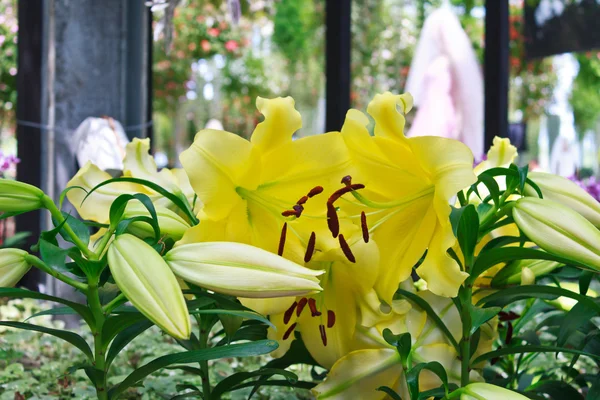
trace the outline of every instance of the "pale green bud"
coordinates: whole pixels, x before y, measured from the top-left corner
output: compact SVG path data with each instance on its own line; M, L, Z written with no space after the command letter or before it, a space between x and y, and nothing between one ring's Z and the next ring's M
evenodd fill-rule
M476 383L472 383L460 389L461 395L460 400L529 400L525 396L511 390L487 383L477 382Z
M186 230L192 227L183 218L173 211L165 207L155 205L155 209L157 216L161 234L171 238L176 241L182 238ZM141 238L151 237L155 235L151 225L145 222L137 221L130 224L128 228L129 232ZM127 206L123 216L125 218L130 218L138 216L145 216L150 217L148 210L141 203L131 203Z
M535 283L536 276L534 272L529 268L527 267L523 267L521 273L521 285L530 285Z
M256 247L239 243L223 242L188 243L174 248L165 255L165 259L175 274L185 280L199 286L221 293L248 298L262 298L296 296L304 295L321 291L318 278L324 271L311 270L270 252Z
M189 338L191 331L190 321L184 297L176 277L160 255L149 245L140 239L130 234L124 234L117 237L110 246L108 252L108 261L111 272L118 286L132 304L149 319L172 336L179 339L185 339Z
M18 213L31 211L42 208L45 195L43 191L36 187L22 182L6 179L0 179L0 212L6 212L11 213L16 212Z
M538 185L542 192L544 199L555 201L579 213L595 226L600 228L600 203L582 188L574 182L566 178L552 174L541 172L532 172L528 174L528 178ZM538 193L529 185L525 185L525 194L528 196L538 197Z
M549 253L575 261L600 271L600 232L586 219L578 213L558 203L545 199L526 197L518 200L512 210L512 214L516 224L528 237L540 247Z
M562 264L558 262L546 260L519 260L510 264L501 270L492 280L492 286L499 286L507 284L511 285L518 284L525 284L522 282L534 282L536 278L547 274L561 266Z
M28 272L31 267L25 260L24 258L28 253L22 250L13 248L6 248L4 249L0 249L0 287L12 287L17 284L24 275Z

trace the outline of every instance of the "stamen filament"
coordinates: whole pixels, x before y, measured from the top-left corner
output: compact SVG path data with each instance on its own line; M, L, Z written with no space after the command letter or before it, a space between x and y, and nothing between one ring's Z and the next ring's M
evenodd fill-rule
M433 194L435 190L435 186L431 184L431 186L422 191L410 196L405 197L396 201L386 202L378 202L370 200L366 198L358 192L354 191L351 192L354 197L361 203L371 208L383 209L387 209L392 208L403 205L427 196Z

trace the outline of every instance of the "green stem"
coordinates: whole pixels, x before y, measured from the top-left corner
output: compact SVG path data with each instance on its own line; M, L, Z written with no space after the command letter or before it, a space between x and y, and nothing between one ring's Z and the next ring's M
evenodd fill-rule
M80 238L77 236L68 223L64 223L65 219L62 213L48 196L44 196L43 201L44 205L49 211L58 224L63 224L62 228L71 238L73 242L88 259L93 260L97 260L96 254L90 250L86 244L82 242Z
M106 368L106 347L103 342L102 333L103 327L106 317L104 313L102 305L100 301L98 286L98 279L90 280L88 295L88 303L95 321L95 326L92 331L94 342L94 366L97 371L95 384L96 388L97 396L99 400L108 400L108 395L106 380L107 371Z
M472 323L470 311L470 306L472 302L472 285L468 283L462 287L460 297L462 305L461 314L461 319L463 328L462 331L462 337L460 345L461 371L461 386L463 387L469 384L470 363L471 355L471 331Z
M199 362L201 371L202 371L201 377L202 381L203 397L205 399L210 399L211 393L211 388L208 361L204 360ZM206 349L208 346L209 330L202 320L202 316L198 316L197 320L199 324L199 343L200 349Z
M96 249L96 256L99 260L101 258L103 254L106 247L110 241L115 230L111 226L102 238Z
M84 283L80 282L61 273L55 270L46 264L40 259L33 255L29 254L24 257L25 261L30 264L52 276L59 280L64 282L71 286L76 288L83 292L87 291L88 285Z
M121 293L118 295L112 300L103 307L103 311L106 316L110 315L113 310L119 306L127 302L127 299L123 293Z

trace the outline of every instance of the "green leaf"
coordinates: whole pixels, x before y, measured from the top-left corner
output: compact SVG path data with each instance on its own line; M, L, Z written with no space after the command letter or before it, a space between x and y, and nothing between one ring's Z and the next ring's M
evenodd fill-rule
M109 215L110 217L110 226L117 230L119 235L126 230L129 223L137 221L147 222L154 230L156 242L160 241L160 229L156 212L154 205L149 197L144 194L122 194L115 199L111 206ZM121 224L121 220L127 205L130 200L138 200L148 211L151 217L142 216L130 219L123 224Z
M246 322L257 322L255 321L245 321L240 329L238 329L232 337L226 337L219 341L215 346L221 346L240 341L253 341L262 340L267 338L267 326L261 323L250 325L245 325ZM218 335L226 333L223 331L217 333Z
M422 363L418 364L409 370L406 374L406 380L410 395L411 399L418 399L419 395L419 375L423 369L428 370L432 372L438 376L442 382L443 387L447 390L448 386L448 379L447 374L443 366L439 362L433 361L434 362Z
M261 355L269 353L276 349L278 346L277 342L272 340L264 340L262 341L238 344L199 350L189 351L162 356L138 368L129 375L120 383L109 391L109 399L115 399L128 388L136 384L152 373L158 370L173 364L178 364L193 363L223 358L236 357L244 357Z
M32 319L40 316L51 315L71 315L78 314L72 308L68 307L55 307L57 308L53 308L34 313L34 314L30 316L22 322L26 322Z
M258 370L250 372L238 372L225 378L215 386L211 393L211 400L216 400L220 399L222 395L233 390L236 386L249 379L254 377L258 377L280 375L285 378L287 382L294 384L298 381L298 376L292 372L283 369L267 368L262 368ZM255 383L261 382L259 381Z
M302 340L295 339L291 344L290 349L281 357L270 361L263 367L268 368L284 369L292 365L299 364L303 364L315 366L319 365L308 351Z
M392 333L391 329L385 328L382 333L384 340L388 343L396 348L400 356L403 367L407 370L409 363L409 358L411 351L412 342L410 333L406 332L397 335Z
M487 188L494 203L497 207L499 205L500 191L499 186L497 182L493 177L486 174L481 174L478 178L479 182L483 183ZM486 203L481 203L484 204Z
M197 225L198 221L189 205L188 201L183 196L179 196L166 190L159 185L153 182L141 179L129 177L121 177L110 179L99 184L91 190L83 201L92 193L99 188L108 184L116 182L130 182L139 184L147 187L155 191L164 197L168 199L186 214L187 218L192 221L193 225Z
M126 313L114 315L109 316L105 321L103 327L102 334L102 338L105 343L109 343L114 338L121 332L130 327L142 321L147 321L146 317L142 313L136 312L138 313Z
M222 325L230 345L232 339L237 331L241 328L244 318L239 316L224 314L218 314L218 317Z
M153 325L153 322L147 321L141 321L123 330L117 334L112 343L107 353L106 360L107 369L115 358L127 344L128 344L139 335L145 331Z
M190 314L194 315L205 314L228 315L238 317L245 319L250 319L259 321L275 329L276 329L272 322L265 317L255 312L251 311L234 310L222 309L200 309L190 311Z
M468 267L473 265L474 250L478 240L479 218L474 205L468 205L468 206L461 208L460 217L456 229L456 236L461 249L465 258L465 262Z
M589 288L591 282L594 276L594 273L590 271L582 271L582 273L579 279L579 286L580 292L582 295L586 295Z
M566 343L568 338L583 325L595 317L600 313L598 309L591 308L586 302L579 302L567 313L561 328L557 340L557 346L564 346Z
M427 313L428 316L436 325L446 336L458 353L460 353L460 349L458 344L447 327L437 314L428 303L416 294L402 289L398 289L395 294L405 297L409 300L414 303L420 308Z
M59 303L69 307L82 317L88 324L88 325L92 323L93 319L91 312L86 306L60 298L41 293L19 288L4 288L0 287L0 298L4 297L9 298L28 298L53 302Z
M502 309L501 307L496 307L480 308L469 304L469 314L470 312L472 322L471 333L472 335L480 327L491 319L495 317Z
M493 177L498 176L505 176L515 178L515 187L519 187L523 181L532 187L536 192L540 198L544 198L542 192L537 184L530 179L526 177L527 171L523 169L519 170L519 168L515 166L511 165L511 168L497 167L486 170L482 174L488 175ZM525 174L525 179L522 178ZM509 181L507 178L507 185Z
M475 365L486 360L507 355L514 354L539 353L557 353L562 352L562 353L583 355L600 361L600 354L594 354L574 349L558 347L559 346L544 346L526 345L524 346L518 346L502 348L481 355L472 361L472 365Z
M500 290L485 297L479 300L477 305L496 306L503 307L513 302L534 297L548 300L552 300L562 296L572 298L578 301L586 304L597 312L600 312L600 305L596 303L590 298L563 288L551 286L535 285L525 285L523 286L513 287Z
M385 393L393 400L402 400L402 399L398 393L397 393L391 388L387 386L381 386L376 389L378 391L380 391Z
M90 234L88 226L83 222L77 218L70 214L63 211L60 211L66 222L71 228L75 234L83 243L87 245L90 239ZM59 233L64 240L68 242L74 243L75 242L62 226ZM53 220L55 226L57 225L57 221Z
M0 326L4 326L31 331L35 331L47 334L57 337L70 343L81 351L91 360L93 360L93 354L87 342L80 336L72 332L66 331L20 322L4 321L0 321Z
M528 387L526 392L529 394L529 392L549 395L551 399L558 400L568 399L571 400L584 399L577 389L565 382L553 380L543 380Z

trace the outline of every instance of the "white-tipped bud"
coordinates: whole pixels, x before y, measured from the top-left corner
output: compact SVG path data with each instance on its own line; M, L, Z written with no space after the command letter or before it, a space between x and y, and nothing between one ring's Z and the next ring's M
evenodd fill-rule
M241 297L252 298L263 298L297 296L321 291L318 278L324 271L311 270L270 252L256 247L240 243L222 242L207 242L186 244L174 248L166 254L165 259L175 274L184 280L214 291Z

